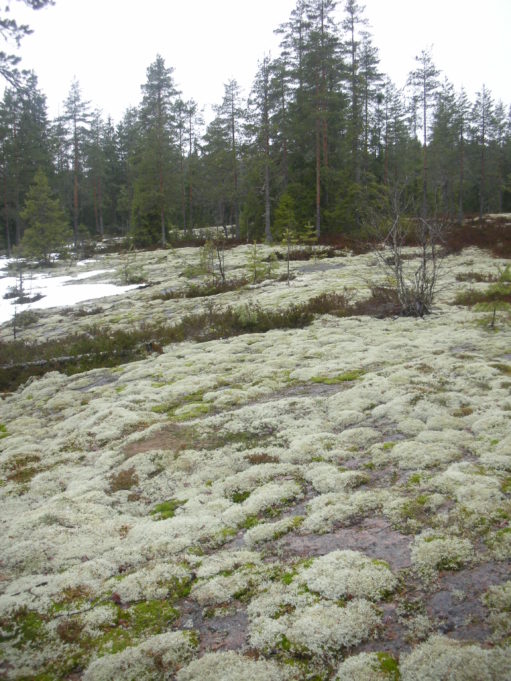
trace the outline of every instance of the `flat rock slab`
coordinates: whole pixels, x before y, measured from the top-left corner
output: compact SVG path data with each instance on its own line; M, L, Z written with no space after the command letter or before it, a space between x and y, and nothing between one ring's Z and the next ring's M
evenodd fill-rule
M345 528L340 528L330 533L306 535L290 534L272 543L274 549L286 555L305 557L314 556L320 556L336 550L351 550L363 552L372 558L387 561L393 571L407 568L411 565L410 552L411 537L402 534L392 529L390 525L384 518L369 518L363 520L359 525ZM271 550L270 545L266 547Z

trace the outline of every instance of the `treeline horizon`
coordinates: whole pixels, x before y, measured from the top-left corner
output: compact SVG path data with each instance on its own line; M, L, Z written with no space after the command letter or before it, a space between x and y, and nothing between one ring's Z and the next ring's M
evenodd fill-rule
M129 235L137 246L165 245L171 231L231 224L238 239L278 241L285 230L315 232L316 236L361 233L371 216L387 209L392 197L399 197L403 213L461 221L465 215L511 211L511 111L483 85L473 101L439 73L428 50L419 51L405 88L400 90L379 69L378 51L367 28L363 7L354 0L342 2L342 15L337 19L335 0L299 0L286 23L275 29L281 38L279 56L260 60L250 95L245 100L235 79L225 83L223 100L214 107L214 117L206 126L198 101L181 99L172 70L159 54L148 68L139 106L127 109L118 125L83 99L78 81L73 81L61 115L50 121L44 95L33 72L27 75L22 88L7 87L0 103L0 219L3 224L0 246L9 252L24 237L23 207L38 170L44 172L72 227L74 241L111 235Z

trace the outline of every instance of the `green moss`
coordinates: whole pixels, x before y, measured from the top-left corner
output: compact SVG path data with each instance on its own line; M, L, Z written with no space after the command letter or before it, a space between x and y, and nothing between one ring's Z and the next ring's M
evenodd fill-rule
M501 483L501 491L506 494L511 492L511 476L507 476Z
M388 562L378 559L372 559L371 562L373 565L383 567L390 570L390 566Z
M283 575L282 574L281 581L286 585L290 585L292 582L296 574L296 572L290 572Z
M511 533L511 527L507 527L497 531L495 535L497 539L498 539L502 538L510 533Z
M175 408L167 404L161 404L163 405L158 405L151 407L151 411L154 413L159 414L165 414L169 413L170 410Z
M198 418L205 415L209 414L213 407L213 404L207 404L197 403L191 405L189 410L186 411L186 413L174 416L175 421L186 421Z
M169 625L179 617L179 611L174 608L168 601L150 600L136 605L122 613L122 617L127 619L129 627L136 637L158 634L168 629Z
M43 619L37 612L28 612L23 616L21 617L18 623L21 636L24 641L32 641L41 638L43 626Z
M273 535L272 539L276 540L293 530L296 529L302 525L305 519L305 516L294 516L291 527L277 531Z
M464 565L464 561L456 557L447 557L442 559L436 564L436 568L440 571L456 571L461 569Z
M418 473L414 473L409 477L408 482L409 485L419 485L421 482L422 478L422 474Z
M363 370L359 369L343 373L337 376L331 377L327 377L315 376L310 379L313 383L320 383L328 385L333 385L357 380L364 374Z
M425 520L427 516L427 510L425 507L429 497L425 494L421 494L416 497L411 498L404 503L403 504L400 510L400 516L405 521L409 519L418 520ZM424 541L432 541L437 537L431 538L427 537Z
M248 515L243 522L240 527L247 530L252 528L259 524L260 520L259 520L258 516L254 515Z
M281 649L287 652L291 651L291 643L288 638L284 635L283 634L279 644Z
M492 367L497 369L502 373L506 375L511 375L511 365L509 365L501 363L496 363L491 365Z
M0 619L0 643L8 641L14 641L14 647L19 649L29 645L42 643L46 637L44 630L44 623L45 619L38 613L23 607L17 610L12 617Z
M0 423L0 439L2 439L8 436L8 434L7 429L5 425Z
M226 540L230 538L231 538L237 534L237 528L228 527L227 528L223 528L220 533L220 536L222 540Z
M389 680L395 681L399 681L400 677L399 665L397 660L393 657L387 653L383 652L378 652L377 656L380 668L383 673L389 677Z
M239 504L243 502L250 496L251 492L249 491L246 491L242 492L234 492L231 496L231 500L235 503Z
M177 400L152 407L151 411L158 414L165 414L170 418L176 421L185 421L193 419L210 412L212 408L211 404L202 402L205 391L197 391L188 395L181 400ZM189 410L182 414L176 415L176 410L189 405Z
M150 515L152 515L154 521L165 520L174 517L176 509L185 504L186 504L187 500L171 499L156 505L153 510L150 511Z

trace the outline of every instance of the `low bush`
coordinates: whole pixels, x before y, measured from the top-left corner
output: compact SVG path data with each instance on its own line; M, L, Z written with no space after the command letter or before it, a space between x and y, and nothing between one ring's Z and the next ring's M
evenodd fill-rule
M455 226L451 227L445 237L443 245L447 253L452 254L460 253L463 249L471 246L475 246L490 252L493 256L507 258L511 257L511 230L505 218L483 219L482 222L477 219L467 221L462 225Z
M244 277L223 281L215 281L192 284L181 290L164 290L156 294L151 298L154 300L169 300L183 298L188 298L207 297L235 290L241 289L248 284L248 280Z
M56 370L69 375L101 367L111 367L141 359L156 350L161 352L162 345L186 341L202 342L231 337L247 333L264 333L273 329L303 328L313 321L315 315L326 314L342 317L361 315L369 315L381 317L398 314L400 309L394 291L380 287L372 290L371 295L367 300L350 304L345 294L335 293L324 293L307 301L279 309L266 309L257 304L221 308L211 304L203 311L186 315L174 326L144 325L129 331L115 330L94 326L87 332L40 343L30 343L20 340L0 343L0 391L12 391L32 376L40 376L49 371Z

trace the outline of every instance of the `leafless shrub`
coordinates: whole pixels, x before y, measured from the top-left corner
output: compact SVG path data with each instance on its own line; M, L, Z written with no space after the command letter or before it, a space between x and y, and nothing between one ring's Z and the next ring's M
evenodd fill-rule
M376 238L375 251L381 267L387 276L387 286L395 290L402 315L422 317L430 312L438 285L442 261L445 253L442 247L444 237L447 227L446 223L436 219L427 219L420 217L408 218L403 215L399 203L399 197L396 193L391 202L390 216L373 221L373 232Z

